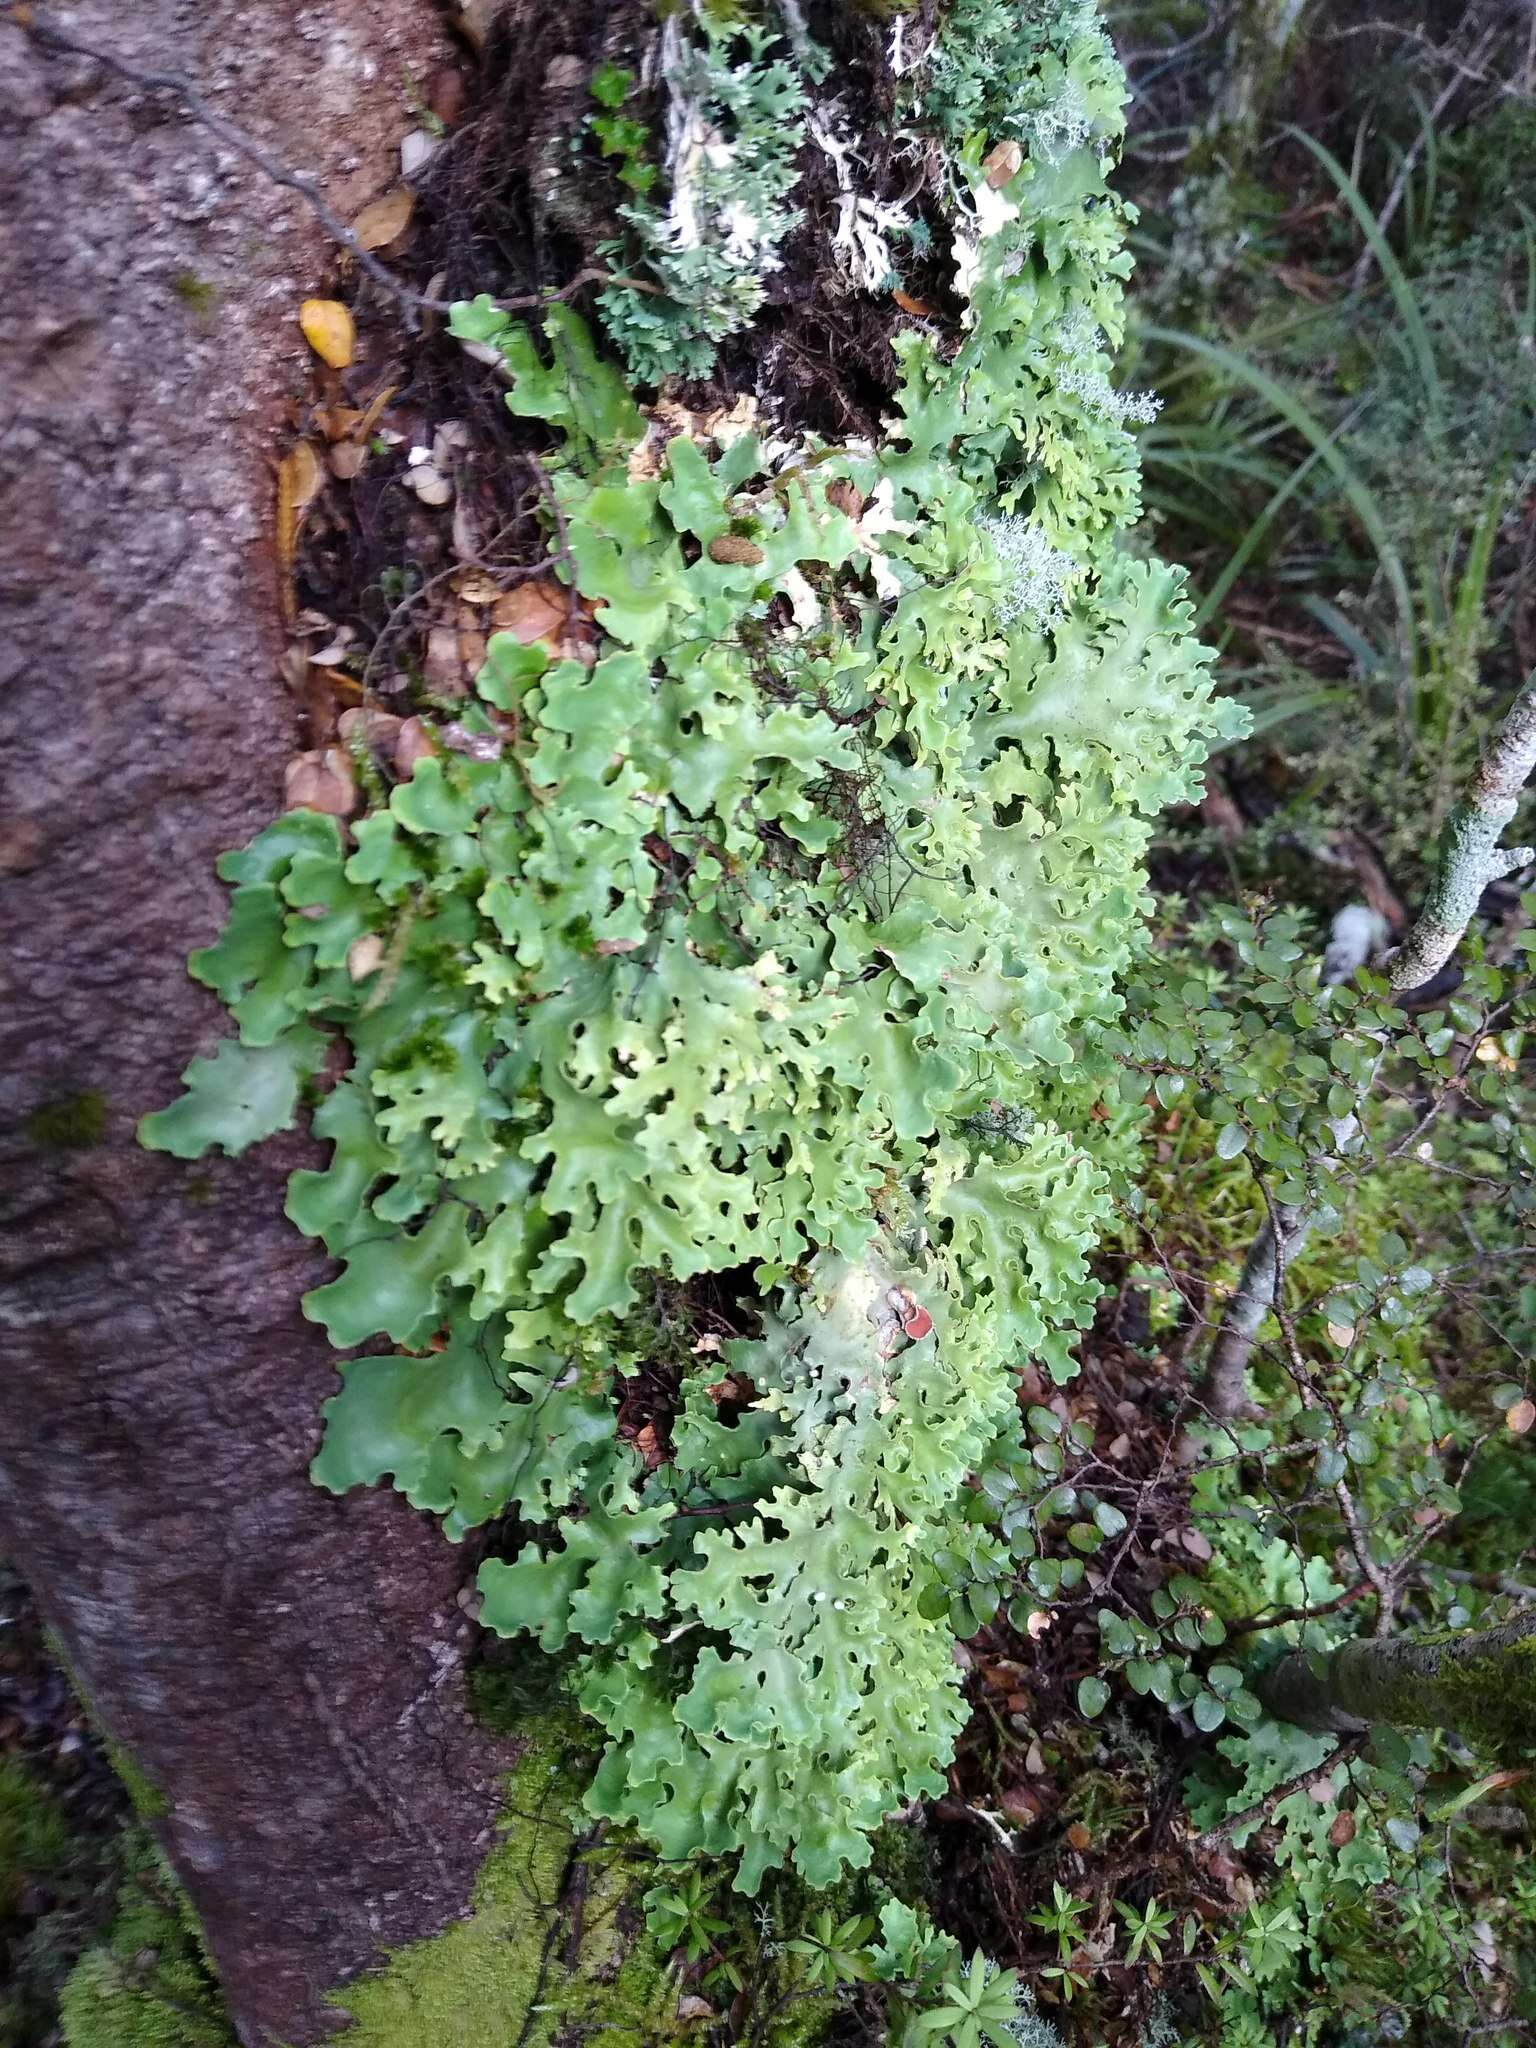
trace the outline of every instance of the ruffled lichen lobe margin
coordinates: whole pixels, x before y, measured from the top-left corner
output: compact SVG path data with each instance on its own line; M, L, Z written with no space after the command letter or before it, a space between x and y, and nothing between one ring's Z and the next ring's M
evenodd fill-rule
M818 1888L868 1864L884 1817L938 1791L965 1712L952 1641L994 1613L1032 1547L1016 1377L1025 1358L1065 1381L1097 1291L1088 1260L1132 1153L1136 1108L1116 1051L1121 979L1144 937L1146 847L1159 810L1195 795L1208 743L1240 722L1216 698L1179 573L1122 545L1140 506L1132 402L1108 382L1122 327L1125 219L1108 187L1123 122L1124 80L1088 3L1062 0L1004 53L991 0L957 0L905 105L930 142L929 246L940 235L948 312L892 317L893 396L879 440L790 431L743 402L700 410L624 375L568 305L526 324L484 297L456 307L451 332L506 377L508 407L543 442L538 471L558 631L492 635L475 696L398 781L360 758L368 811L349 823L298 809L220 864L234 894L229 929L191 965L229 1003L241 1035L187 1071L188 1095L144 1122L145 1141L181 1155L242 1147L288 1123L342 1041L352 1064L314 1114L331 1166L294 1175L287 1212L342 1268L304 1302L341 1350L386 1338L396 1351L346 1363L314 1477L335 1492L387 1478L456 1536L514 1511L528 1541L480 1573L485 1625L575 1657L573 1695L607 1738L585 1810L640 1835L666 1862L727 1857L748 1895L787 1864ZM670 173L674 214L686 165L729 251L752 237L685 146ZM631 1384L656 1375L659 1320L670 1358L666 1403L645 1431L620 1427ZM748 157L742 110L701 148L715 172ZM704 30L682 79L701 106L721 37ZM804 49L796 57L825 114L836 80ZM758 35L730 63L770 61Z

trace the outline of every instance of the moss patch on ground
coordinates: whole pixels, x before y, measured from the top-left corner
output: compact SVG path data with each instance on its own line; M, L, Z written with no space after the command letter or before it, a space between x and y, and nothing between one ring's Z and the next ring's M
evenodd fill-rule
M128 1873L119 1890L116 1915L104 1939L83 1954L64 1987L60 2004L65 2048L235 2048L217 1982L189 1904L144 1829L134 1828L123 1837Z

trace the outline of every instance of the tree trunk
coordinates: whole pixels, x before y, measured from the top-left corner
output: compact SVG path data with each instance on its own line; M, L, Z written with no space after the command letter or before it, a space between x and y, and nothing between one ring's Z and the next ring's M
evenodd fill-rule
M371 1491L338 1502L305 1476L335 1366L296 1303L321 1266L281 1213L284 1176L307 1144L195 1169L137 1148L135 1120L168 1098L190 1050L220 1036L217 1006L185 976L187 948L214 935L224 906L211 863L274 810L293 717L278 677L268 458L297 343L291 314L328 259L303 211L158 96L125 87L85 60L44 55L18 29L0 26L0 125L9 136L0 213L12 236L0 316L0 381L7 392L9 628L0 647L9 714L0 833L6 907L1 1038L5 1426L0 1455L0 1542L31 1583L106 1731L152 1788L160 1836L200 1915L243 2042L312 2044L342 2024L324 1990L462 1912L486 1848L499 1752L464 1711L460 1557L399 1499ZM388 0L188 12L170 0L72 9L67 25L151 70L191 74L218 108L322 179L338 211L352 212L391 179L407 85L439 58L427 10Z
M1241 0L1229 30L1222 88L1208 122L1203 145L1205 160L1234 178L1247 171L1258 146L1269 106L1282 80L1301 33L1310 0Z
M1317 1670L1304 1652L1291 1652L1269 1673L1259 1690L1266 1706L1276 1715L1317 1731L1350 1731L1377 1721L1415 1728L1453 1728L1472 1746L1497 1756L1525 1755L1536 1751L1536 1612L1528 1612L1497 1628L1429 1640L1360 1638L1331 1651Z

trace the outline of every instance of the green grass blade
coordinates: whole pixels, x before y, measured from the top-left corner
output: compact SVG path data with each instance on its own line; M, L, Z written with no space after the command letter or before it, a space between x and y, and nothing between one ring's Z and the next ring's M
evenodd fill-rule
M1295 126L1286 131L1300 141L1327 170L1358 222L1395 303L1411 345L1428 402L1437 415L1443 414L1443 391L1433 345L1411 285L1356 181L1322 143Z
M1157 328L1148 330L1148 338L1199 357L1260 394L1314 450L1332 475L1370 540L1393 597L1405 651L1410 666L1416 661L1418 634L1412 598L1403 563L1374 494L1337 446L1335 437L1301 401L1258 366L1230 348L1178 330Z

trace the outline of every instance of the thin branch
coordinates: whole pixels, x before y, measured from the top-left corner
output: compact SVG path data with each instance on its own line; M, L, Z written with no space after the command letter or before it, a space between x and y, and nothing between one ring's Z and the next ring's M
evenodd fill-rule
M1226 1624L1228 1637L1256 1632L1297 1622L1312 1621L1372 1595L1375 1590L1368 1582L1362 1581L1330 1599L1308 1606L1296 1606L1277 1609L1269 1613L1239 1619Z
M1300 1205L1277 1203L1252 1240L1237 1288L1230 1301L1210 1353L1204 1399L1212 1415L1225 1421L1238 1415L1244 1404L1246 1369L1262 1325L1273 1308L1289 1254L1302 1248L1308 1220Z
M1208 1851L1220 1845L1239 1828L1268 1818L1276 1806L1296 1792L1307 1789L1324 1777L1329 1776L1339 1764L1353 1756L1365 1739L1364 1734L1349 1734L1321 1762L1284 1780L1259 1800L1196 1837L1190 1847L1197 1851Z
M1420 916L1388 967L1391 988L1400 993L1425 985L1450 960L1478 908L1484 889L1536 860L1536 848L1526 845L1505 849L1498 842L1516 814L1525 785L1536 767L1536 676L1531 675L1484 752L1463 800L1453 808L1441 831L1438 872Z
M1445 966L1462 940L1488 886L1536 860L1536 848L1500 848L1499 838L1516 814L1524 788L1536 765L1536 674L1532 674L1488 744L1462 801L1450 812L1441 833L1438 870L1421 914L1387 967L1391 988L1400 995L1422 986ZM1268 1203L1268 1213L1250 1247L1239 1283L1211 1347L1205 1397L1212 1414L1230 1420L1242 1407L1246 1368L1266 1315L1274 1308L1287 1260L1299 1254L1312 1221L1305 1206ZM1342 950L1328 965L1331 980L1341 964Z

